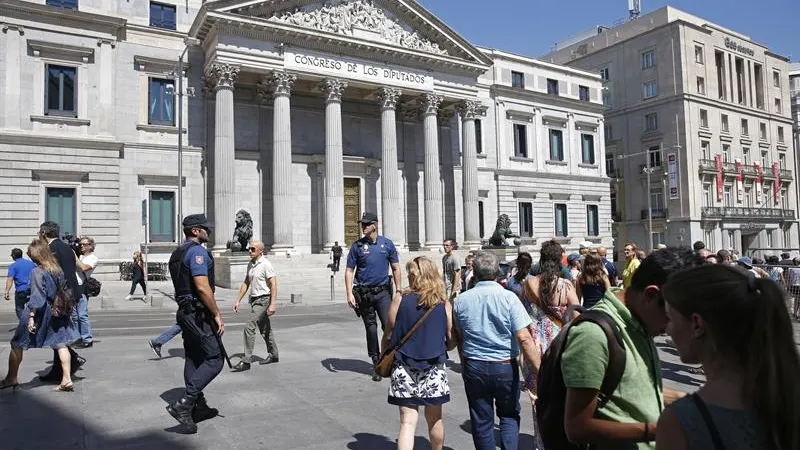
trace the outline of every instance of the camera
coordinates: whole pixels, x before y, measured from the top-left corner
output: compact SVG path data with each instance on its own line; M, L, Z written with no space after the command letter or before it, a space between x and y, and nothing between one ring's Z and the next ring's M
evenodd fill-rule
M76 236L69 233L65 233L61 238L62 242L66 243L75 253L77 256L81 256L81 251L79 243L80 242L80 238Z

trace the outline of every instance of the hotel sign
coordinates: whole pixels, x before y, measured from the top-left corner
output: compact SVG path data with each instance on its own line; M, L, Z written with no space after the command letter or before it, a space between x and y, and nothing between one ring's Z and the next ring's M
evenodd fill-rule
M726 37L724 41L726 47L733 50L750 56L754 56L754 51L752 48L746 47L731 39Z
M396 87L403 87L429 91L433 90L433 78L429 72L415 71L386 64L343 57L308 53L297 53L286 51L284 62L286 68L315 74L326 75L371 83Z

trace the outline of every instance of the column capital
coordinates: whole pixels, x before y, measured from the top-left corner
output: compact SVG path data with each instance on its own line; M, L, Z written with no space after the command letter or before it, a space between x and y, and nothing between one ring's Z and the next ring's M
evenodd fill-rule
M213 87L215 91L219 89L233 89L234 84L238 78L240 68L229 64L219 63L215 63L206 69L206 77Z
M451 120L454 115L454 111L450 110L440 109L437 114L438 124L441 128L442 127L449 125Z
M333 102L341 102L344 91L348 87L348 82L344 80L333 78L327 78L321 81L319 85L325 96L326 103Z
M294 85L297 79L296 75L280 71L273 71L268 77L272 92L274 96L290 96Z
M483 105L477 100L465 100L456 105L458 112L461 117L462 121L473 120L479 117L487 115L486 114L487 107Z
M421 96L422 103L421 101L422 106L421 111L423 116L428 115L436 115L443 100L443 96L436 94L430 93L426 93Z
M382 110L395 109L400 96L403 92L399 89L390 87L379 87L377 93L378 91L378 103Z
M5 23L1 23L3 24L0 24L0 29L4 33L8 33L8 30L12 30L18 32L20 36L21 35L24 35L24 27L21 25Z
M97 41L97 47L102 47L103 45L107 45L111 47L111 48L115 48L116 46L116 41L112 39L98 38Z

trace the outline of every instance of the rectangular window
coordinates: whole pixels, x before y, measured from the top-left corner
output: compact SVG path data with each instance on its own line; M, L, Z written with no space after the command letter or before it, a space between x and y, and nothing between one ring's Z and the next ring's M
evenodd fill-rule
M512 82L512 87L517 88L524 88L525 86L524 74L520 72L513 71L511 72Z
M527 129L526 125L522 124L513 124L514 136L514 157L527 158Z
M607 107L611 107L612 106L610 89L604 87L602 91L602 98L603 106Z
M657 113L650 113L645 115L645 120L646 124L645 129L647 131L654 131L658 130L658 118Z
M518 206L519 218L519 233L521 237L533 237L533 210L532 203L528 202L520 202Z
M599 224L598 205L587 205L587 236L599 236Z
M656 247L662 244L666 244L665 238L665 234L662 230L662 232L652 232L652 234L653 246Z
M650 197L650 201L653 212L654 211L653 215L655 218L658 213L656 211L660 212L665 209L664 202L664 195L662 187L651 187L649 193Z
M777 130L778 142L783 143L784 141L784 128L782 127L777 127Z
M764 123L760 123L759 126L759 138L762 140L767 140L767 131L766 124Z
M174 108L174 96L168 93L168 86L173 86L173 80L151 78L149 86L148 117L148 123L156 125L167 125L171 126L175 125Z
M150 242L175 242L174 224L176 219L175 212L175 193L170 191L150 191L149 224Z
M779 88L780 88L781 84L780 79L781 78L780 73L779 71L773 71L773 86Z
M724 162L729 162L730 160L730 145L726 144L722 144L722 158Z
M54 222L58 224L62 235L67 234L77 235L77 230L76 210L77 204L76 193L76 189L72 188L47 187L45 193L45 220Z
M775 111L777 114L781 114L782 112L781 100L777 98L774 101Z
M724 206L732 206L732 199L731 194L732 188L730 185L726 185L725 187L724 185L724 193L723 197L724 199Z
M750 150L748 147L744 147L742 148L743 160L743 164L746 165L751 165Z
M661 167L662 163L661 150L660 146L651 146L648 150L648 157L649 167Z
M176 9L175 5L168 5L154 2L150 2L150 26L160 28L174 30L176 29Z
M783 152L779 152L779 168L785 170L786 168L786 154Z
M704 53L703 46L699 45L695 45L694 50L695 48L695 62L699 64L704 64Z
M716 68L717 80L718 98L721 100L727 100L727 89L725 71L725 60L724 53L720 51L715 51L715 64Z
M764 169L765 171L767 167L768 155L768 151L762 150L761 155L761 162L762 172Z
M604 125L604 130L605 140L608 141L613 140L613 129L612 125L608 123Z
M594 137L594 136L590 134L581 134L582 150L582 163L595 165Z
M745 83L745 69L744 60L741 58L735 58L734 66L735 70L735 83L737 95L738 103L742 105L746 104L746 99L747 87Z
M741 133L744 137L749 135L749 124L747 119L741 119Z
M754 63L755 90L756 98L756 105L758 109L765 109L764 96L764 85L765 81L762 66L759 64Z
M52 115L78 117L76 107L77 103L76 68L47 64L46 69L47 74L46 81L47 84L45 92L46 115Z
M701 150L703 159L709 160L713 158L711 158L710 141L701 141Z
M766 247L770 249L773 248L773 231L771 230L765 230L766 234Z
M484 218L484 202L479 200L478 204L479 234L482 239L485 235Z
M656 96L657 94L657 88L656 81L651 81L644 83L644 90L643 95L645 99L651 98Z
M744 206L748 208L752 207L752 188L750 187L745 187L744 192Z
M46 5L71 9L78 9L77 0L46 0Z
M482 123L481 119L475 119L475 128L476 144L476 148L477 154L482 154Z
M548 94L557 95L559 94L559 84L557 80L548 78L547 81L547 92Z
M615 159L613 154L606 154L606 173L608 177L615 178L617 177L615 167L615 163L614 161Z
M564 161L563 140L563 133L561 130L549 129L550 147L550 160L555 161Z
M651 50L646 52L642 54L642 69L646 69L655 66L655 52Z
M568 237L567 209L567 204L554 204L555 224L555 233L557 237Z
M705 95L706 94L704 78L702 77L697 77L697 93L701 95Z
M601 79L604 83L605 82L610 80L610 72L608 67L600 69L600 73Z
M579 86L579 100L585 102L591 101L590 100L590 92L588 87L584 86Z
M713 199L712 188L710 183L703 183L703 207L713 207Z
M703 109L700 109L700 127L703 128L707 128L709 127L708 122L708 111Z
M788 209L788 193L786 188L781 188L780 191L780 203L779 203L782 209Z
M721 128L722 132L729 132L729 124L728 115L722 113L721 118Z

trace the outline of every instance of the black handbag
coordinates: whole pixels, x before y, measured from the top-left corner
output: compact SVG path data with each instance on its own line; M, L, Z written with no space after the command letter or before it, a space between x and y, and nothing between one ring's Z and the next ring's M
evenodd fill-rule
M100 294L102 283L98 280L92 277L90 277L85 280L85 282L87 297L96 297Z

